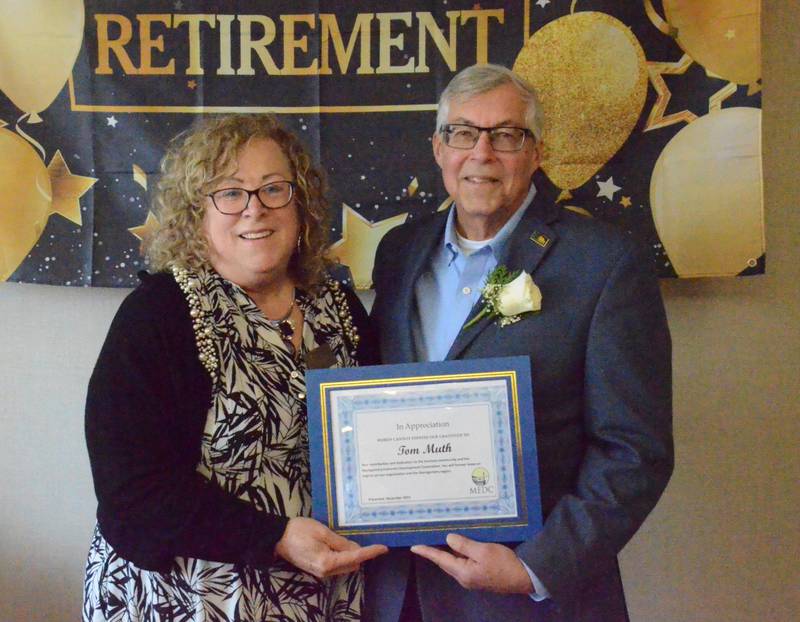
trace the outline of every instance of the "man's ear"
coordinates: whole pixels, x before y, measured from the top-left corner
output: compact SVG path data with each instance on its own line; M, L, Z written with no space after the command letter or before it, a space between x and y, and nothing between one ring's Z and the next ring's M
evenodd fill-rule
M437 164L441 169L442 165L441 161L443 145L440 132L437 131L433 134L432 139L432 145L433 153L435 160Z

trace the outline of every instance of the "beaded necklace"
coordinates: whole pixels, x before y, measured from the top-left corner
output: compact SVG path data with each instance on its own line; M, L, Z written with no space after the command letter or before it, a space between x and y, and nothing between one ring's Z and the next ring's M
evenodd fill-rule
M198 358L216 385L219 375L219 363L213 335L214 318L202 307L198 289L200 285L197 275L187 269L174 266L172 272L177 283L187 301L198 350ZM327 278L326 283L332 295L335 309L339 317L346 342L351 355L356 358L360 337L352 316L344 291L337 281ZM295 325L290 316L296 302L296 292L294 292L290 309L281 320L266 320L271 323L276 323L282 337L292 347L291 340L295 330Z

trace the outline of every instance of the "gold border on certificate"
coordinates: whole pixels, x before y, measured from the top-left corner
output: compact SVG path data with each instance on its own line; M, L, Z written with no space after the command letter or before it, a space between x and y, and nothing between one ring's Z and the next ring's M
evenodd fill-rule
M517 388L517 373L514 369L495 372L477 372L405 377L401 378L369 379L350 381L324 382L319 384L320 412L321 420L323 459L325 467L325 492L327 501L328 525L334 525L334 500L332 488L333 471L330 453L331 438L328 422L327 393L334 389L348 389L374 386L411 385L438 382L451 382L464 380L499 379L509 379L512 404L511 408L516 441L515 446L517 470L520 516L527 516L529 512L525 490L525 478L522 466L523 454L523 444ZM514 522L482 522L473 526L466 526L460 523L437 523L426 526L394 527L393 531L400 533L407 532L441 531L457 528L462 530L522 526L527 525L525 520ZM337 532L343 535L350 535L380 533L383 529L374 527L344 528L338 527Z

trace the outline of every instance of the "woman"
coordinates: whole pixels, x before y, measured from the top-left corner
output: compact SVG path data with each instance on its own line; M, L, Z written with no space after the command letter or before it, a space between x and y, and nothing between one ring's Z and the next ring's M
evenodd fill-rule
M361 563L386 551L384 546L359 547L310 518L310 489L304 379L306 365L346 366L373 362L374 346L365 325L366 312L352 293L326 278L327 215L322 181L299 142L268 116L231 115L207 120L174 140L164 160L156 202L161 227L147 242L146 253L154 270L123 303L112 324L89 385L86 414L86 434L98 503L98 521L88 559L83 610L84 620L359 620L362 597Z

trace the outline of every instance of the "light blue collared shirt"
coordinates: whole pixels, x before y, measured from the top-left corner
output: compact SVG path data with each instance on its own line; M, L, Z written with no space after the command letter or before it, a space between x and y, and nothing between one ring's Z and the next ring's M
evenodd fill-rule
M455 205L450 209L442 241L432 255L427 267L415 284L415 303L412 319L412 333L417 360L432 361L444 360L451 346L473 307L481 297L481 290L488 275L498 265L498 257L502 256L509 238L534 198L536 190L532 183L530 189L522 205L491 240L487 240L484 246L470 254L463 253L458 242L455 219L456 212Z
M481 298L481 290L489 274L498 264L498 257L503 255L510 236L521 220L536 194L536 188L532 183L529 192L521 206L491 240L487 240L485 245L470 253L463 252L459 243L455 224L456 210L454 205L449 212L442 242L432 255L427 267L415 284L415 301L412 318L412 333L417 360L434 361L443 361L474 305ZM535 593L530 595L534 600L539 601L549 597L549 592L529 567L522 562L534 586Z

